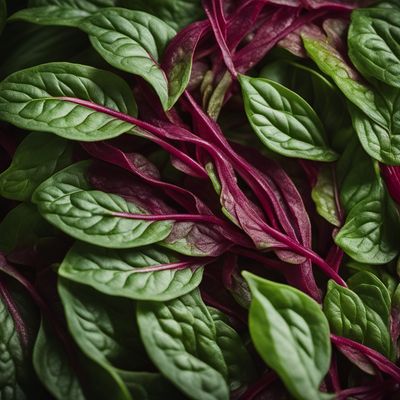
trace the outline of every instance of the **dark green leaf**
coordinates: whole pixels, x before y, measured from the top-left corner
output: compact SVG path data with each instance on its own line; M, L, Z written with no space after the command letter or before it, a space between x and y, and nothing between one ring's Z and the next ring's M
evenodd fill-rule
M114 214L123 213L142 214L147 212L134 204L117 195L107 193L96 190L92 190L87 181L86 175L90 162L85 161L73 165L57 173L40 185L33 194L32 200L38 207L40 213L52 224L73 237L86 242L109 248L124 248L137 247L161 241L168 236L172 228L172 222L167 221L153 222L127 218Z
M55 233L55 229L41 216L33 205L23 203L11 210L5 217L0 224L0 251L8 253L18 248L22 248L25 246L34 246L41 238L52 237Z
M157 93L165 109L168 109L168 81L158 62L163 53L166 46L175 34L174 30L161 20L147 13L116 8L102 10L83 22L80 28L87 32L94 47L105 60L115 67L140 76L151 84Z
M400 9L387 9L373 8L356 10L351 15L352 21L350 25L348 37L349 49L349 56L356 67L365 77L372 77L382 81L389 85L400 88L400 83L398 78L400 74Z
M176 269L148 272L141 272L139 269L178 262L177 258L167 251L144 247L140 249L112 250L102 248L78 242L74 245L65 258L59 270L59 274L64 277L83 284L89 285L106 294L134 299L144 300L165 301L178 297L195 289L201 282L203 270L200 265L195 268Z
M250 333L256 349L263 359L280 377L289 391L299 400L322 399L330 399L334 396L319 392L320 383L329 369L331 353L331 348L328 322L319 305L309 297L295 288L263 279L247 272L243 272L245 277L250 286L253 298L250 309L249 320Z
M10 166L7 170L0 174L0 195L6 198L22 201L29 200L33 192L39 184L56 172L72 163L72 144L62 138L44 133L32 133L26 137L18 147L14 155Z
M0 83L0 119L4 120L24 129L51 132L63 137L74 140L92 141L101 140L117 136L131 129L132 125L111 116L72 102L66 98L78 98L104 106L116 111L136 115L136 105L129 86L117 76L109 72L82 65L67 63L49 63L17 72L13 74Z
M307 102L295 93L275 82L265 79L248 77L241 74L240 79L244 99L246 114L254 130L261 140L269 149L285 156L323 161L333 161L337 158L337 154L329 148L326 142L324 128L316 113Z
M65 351L53 333L43 320L42 322L34 348L33 359L34 368L40 380L50 393L58 400L86 400L80 383L76 374L72 367Z
M36 7L52 5L57 6L70 8L74 8L86 11L92 13L102 8L107 7L112 7L118 5L119 0L30 0L28 4L32 7Z
M101 294L95 290L61 278L58 284L58 289L64 308L69 329L76 342L85 355L97 363L109 373L118 389L116 399L131 399L130 392L115 368L131 370L145 368L145 363L146 358L134 317L134 303L128 300Z
M178 30L197 20L201 19L203 16L203 12L200 0L123 0L120 2L124 7L136 10L142 10L154 15L166 22L175 29Z
M189 397L195 400L229 400L229 393L226 378L228 371L220 348L217 343L215 324L207 308L202 301L198 290L179 298L165 303L153 302L138 302L137 317L142 338L149 356L162 373Z
M228 379L231 392L244 387L257 378L256 370L253 362L240 336L231 326L227 317L221 312L213 308L209 307L209 311L214 321L216 330L217 342L222 351L228 370Z

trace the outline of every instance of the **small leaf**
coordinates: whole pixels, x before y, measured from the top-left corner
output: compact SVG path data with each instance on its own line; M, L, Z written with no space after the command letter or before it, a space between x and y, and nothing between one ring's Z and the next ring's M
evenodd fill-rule
M32 133L25 138L18 147L13 157L10 167L0 174L0 195L6 198L22 201L29 200L33 192L39 184L49 177L54 173L72 163L72 144L64 139L44 133Z
M165 303L153 302L138 302L137 317L142 338L149 356L162 373L190 398L196 400L229 400L229 393L225 378L227 374L227 368L221 350L218 346L215 325L213 320L201 299L198 290L179 298Z
M323 166L320 170L318 174L316 185L313 187L311 195L314 202L316 206L317 212L324 218L333 225L337 227L341 227L341 222L338 213L335 197L335 191L331 167Z
M227 317L221 312L216 309L209 307L209 311L214 321L216 329L217 342L221 349L228 368L228 376L231 392L244 387L251 382L255 380L257 376L255 366L240 336L230 325Z
M168 82L165 74L158 63L168 42L175 36L175 31L168 25L161 20L147 13L116 8L102 10L83 22L80 28L89 34L93 46L106 61L115 67L140 76L153 86L166 110L168 107Z
M164 301L173 299L189 292L196 288L201 282L203 271L201 264L183 269L172 269L149 272L141 272L140 269L179 262L177 258L167 251L161 251L155 248L146 247L139 249L111 250L77 242L68 253L60 267L59 274L64 277L83 284L91 286L101 292L114 296L120 296L132 299L145 300Z
M372 8L356 10L351 14L351 22L348 35L349 51L349 56L356 67L361 73L367 77L373 77L389 85L400 88L400 83L398 78L400 73L400 48L399 44L400 28L400 10L395 8L389 9Z
M34 368L39 378L48 391L58 400L86 400L80 383L75 372L71 366L66 353L49 327L46 322L42 322L34 348L33 359Z
M99 104L115 111L136 115L136 105L129 86L120 78L112 73L83 65L68 63L48 63L17 72L13 74L0 83L0 119L4 120L24 129L48 132L52 132L58 135L72 140L95 141L115 137L131 129L132 125L111 116L72 102L67 98L76 98Z
M54 236L56 230L42 217L34 206L30 204L23 203L20 204L9 212L0 223L0 251L7 253L19 248L23 248L26 246L33 246L42 238Z
M332 399L333 396L319 392L320 383L329 369L331 353L331 347L328 322L319 305L309 297L295 288L263 279L247 272L242 272L249 284L253 297L250 309L249 320L250 333L255 347L265 362L280 376L286 387L296 399L302 400L319 399Z
M242 87L246 113L254 130L261 140L269 149L285 156L323 161L333 161L337 159L336 153L327 146L323 126L316 113L307 102L295 93L281 85L267 79L253 78L241 75L239 79Z
M38 207L39 211L45 219L69 235L77 239L108 248L124 248L137 247L161 241L168 236L173 226L172 222L167 221L153 222L127 218L118 215L123 213L142 214L147 212L119 196L91 189L86 176L87 170L91 163L86 161L73 165L57 173L40 185L33 194L32 200Z

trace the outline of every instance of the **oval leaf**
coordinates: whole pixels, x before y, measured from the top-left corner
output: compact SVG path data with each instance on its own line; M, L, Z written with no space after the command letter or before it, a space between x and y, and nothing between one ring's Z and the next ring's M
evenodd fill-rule
M182 297L163 304L158 302L138 302L137 317L142 338L149 356L162 373L186 394L190 398L196 400L229 400L229 391L225 378L227 374L227 368L220 348L217 343L215 324L200 296L199 291L195 291Z
M89 285L101 292L114 296L120 296L133 299L144 300L164 301L173 299L189 292L196 288L201 282L203 270L200 265L182 269L170 269L158 271L144 272L140 270L178 262L178 259L167 251L160 251L155 248L144 247L140 249L110 250L77 242L66 256L59 270L59 274L64 277L83 284Z
M166 110L168 107L168 82L165 74L158 63L167 44L175 36L175 31L168 25L161 20L147 13L116 8L102 10L83 22L80 27L90 35L90 39L94 47L104 59L114 67L140 76L153 86Z
M132 128L132 125L116 118L70 101L71 98L84 100L101 105L113 110L132 115L136 115L136 105L129 86L120 78L112 73L83 65L68 63L49 63L17 72L13 74L0 83L0 119L24 129L39 131L50 132L69 139L87 141L96 141L118 136Z
M250 309L249 320L250 335L257 350L266 363L278 374L290 392L298 399L304 400L328 398L333 397L319 392L320 383L329 369L331 353L331 348L328 322L319 305L309 297L295 288L263 279L247 272L242 272L249 284L253 296Z
M86 242L109 248L122 248L137 247L157 242L166 238L172 229L172 222L165 221L155 222L126 218L115 214L124 213L143 214L147 212L119 196L91 189L87 181L86 175L90 162L85 161L73 165L59 172L41 184L34 193L32 199L33 203L37 204L40 214L52 224L71 236Z
M62 169L72 162L72 143L61 138L44 133L32 133L25 138L18 147L14 155L10 166L7 170L0 174L0 195L6 198L22 201L29 200L33 192L39 184L56 172Z
M241 75L239 79L242 88L246 113L251 125L260 139L269 149L285 156L323 161L333 161L337 159L336 153L327 146L323 126L316 113L307 102L295 93L275 82L265 79L248 77Z

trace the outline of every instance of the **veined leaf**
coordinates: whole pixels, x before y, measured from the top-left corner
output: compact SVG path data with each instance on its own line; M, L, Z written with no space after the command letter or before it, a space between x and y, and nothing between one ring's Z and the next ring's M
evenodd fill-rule
M137 317L142 338L149 356L162 373L190 398L197 400L229 400L229 393L226 381L227 369L221 350L217 343L216 329L213 320L201 298L198 290L177 299L165 303L155 302L138 302Z
M241 75L240 80L243 93L246 113L255 132L261 140L269 149L286 156L323 161L333 161L337 159L337 154L327 146L323 126L316 113L307 102L295 93L275 82L260 78L252 78Z
M11 123L23 129L51 132L63 137L74 140L95 141L116 137L132 128L131 124L122 121L114 117L91 109L71 101L71 98L84 100L104 106L112 110L136 116L136 105L129 86L117 76L109 72L86 66L69 63L49 63L23 70L13 74L0 83L0 119Z
M33 192L39 184L49 177L58 170L62 169L72 162L72 144L64 139L44 133L32 133L25 138L18 147L14 155L10 166L7 170L0 174L0 195L6 198L22 201L29 200Z
M86 175L90 162L85 161L73 165L59 172L41 184L34 193L32 199L33 203L37 204L39 211L45 219L69 235L83 241L108 248L124 248L137 247L157 242L166 238L172 229L172 222L166 221L153 222L127 218L123 216L124 213L145 214L146 211L127 201L122 197L92 189L88 183Z
M367 77L373 77L389 85L400 88L400 83L398 78L400 74L400 10L394 8L390 10L378 8L355 10L351 15L351 22L348 35L349 51L349 56L356 67L361 73Z
M60 275L76 282L91 286L101 292L114 296L120 296L133 299L144 300L164 301L173 299L189 292L196 288L201 282L203 270L201 264L181 269L180 267L156 271L157 266L180 262L177 258L167 251L146 247L138 249L111 250L77 242L66 256L59 270ZM153 271L141 272L141 268L145 270L154 267Z
M106 7L112 7L118 5L119 0L29 0L29 7L36 7L52 5L57 6L63 7L80 9L91 13L95 12L100 9Z
M331 399L335 396L319 392L320 383L329 369L331 353L328 322L319 305L309 297L295 288L263 279L247 272L242 273L249 284L253 296L250 309L249 320L250 333L255 347L264 360L280 377L289 391L299 400Z
M80 27L90 35L90 39L94 47L105 60L115 67L140 76L153 86L166 110L168 106L168 81L165 74L159 65L159 61L167 44L175 35L175 31L168 25L161 20L147 13L119 8L113 8L102 10L83 22Z

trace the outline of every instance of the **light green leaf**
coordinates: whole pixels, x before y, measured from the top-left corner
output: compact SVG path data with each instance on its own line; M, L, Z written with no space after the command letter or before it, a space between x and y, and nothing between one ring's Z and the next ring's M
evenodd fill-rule
M121 213L144 214L148 212L119 196L91 189L86 177L87 171L91 163L86 161L73 165L57 173L40 185L33 194L32 200L38 207L39 211L45 219L69 235L77 239L100 246L108 248L124 248L137 247L161 241L168 236L172 228L173 223L169 221L162 221L156 222L125 218L116 214Z
M366 77L372 77L384 82L389 85L400 88L399 76L400 74L400 10L394 8L390 9L372 8L355 10L351 15L351 22L348 35L349 55L356 68Z
M335 396L319 392L320 383L329 369L331 353L331 347L328 322L319 305L312 299L295 288L263 279L248 272L242 272L249 284L253 297L250 309L249 320L250 333L254 344L258 352L266 363L279 375L286 387L297 400L306 400L331 399Z
M89 285L101 292L114 296L120 296L133 299L144 300L164 301L173 299L189 292L196 288L201 282L203 270L200 264L195 268L176 269L148 272L141 272L140 269L148 267L156 267L157 265L174 263L180 261L168 251L146 247L138 249L111 250L77 242L67 254L59 270L59 274L64 277L83 284Z
M10 167L0 174L0 195L6 198L22 201L29 200L33 192L39 184L56 172L69 165L72 161L72 144L64 139L44 133L32 133L25 138L18 147L13 157Z
M266 79L249 77L241 75L239 79L242 89L247 117L255 132L261 140L269 149L285 156L322 161L333 161L337 159L337 154L328 147L323 126L316 113L307 102L295 93L275 82Z
M317 212L324 218L333 225L339 227L341 226L341 222L338 213L335 197L335 192L333 178L332 173L332 169L327 166L322 166L318 174L317 181L311 192L312 198L316 206Z
M255 366L240 336L231 326L227 317L221 312L216 309L209 307L209 311L214 321L216 329L217 342L222 351L228 370L228 377L230 389L231 392L244 387L257 378Z
M175 31L168 25L161 20L147 13L119 8L111 8L102 10L83 22L80 28L89 34L93 46L106 61L115 67L140 76L153 86L166 110L168 107L168 80L158 63L168 42L175 36Z
M142 338L149 356L162 373L190 398L196 400L229 400L229 392L226 379L228 371L220 348L217 343L215 324L205 305L202 301L198 290L179 298L165 303L153 302L138 302L137 317Z
M131 91L128 85L117 76L109 72L86 66L69 63L48 63L17 72L13 74L0 83L0 119L11 123L23 129L51 132L63 137L74 140L95 141L116 137L132 128L131 124L122 121L114 117L73 102L67 98L76 98L99 104L112 110L136 116L136 105Z
M86 400L80 383L75 372L71 366L66 353L57 339L54 334L43 320L35 344L33 356L33 364L36 372L39 378L48 391L58 400Z

